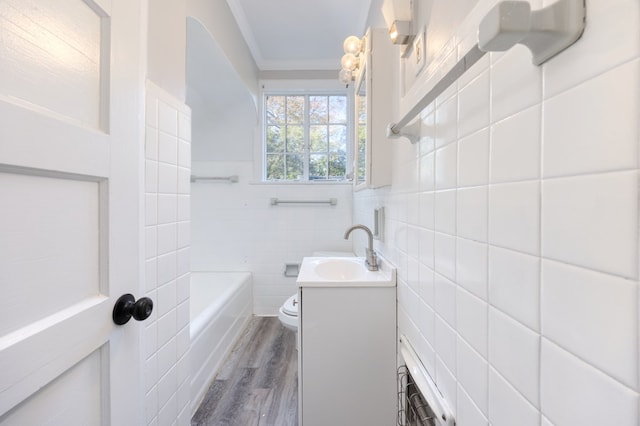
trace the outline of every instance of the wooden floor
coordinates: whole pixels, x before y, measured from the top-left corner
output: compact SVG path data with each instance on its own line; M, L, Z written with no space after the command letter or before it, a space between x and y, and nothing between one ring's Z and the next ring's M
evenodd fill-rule
M276 317L255 317L252 321L215 378L197 411L191 421L191 425L232 426L297 426L297 357L295 333L283 327Z

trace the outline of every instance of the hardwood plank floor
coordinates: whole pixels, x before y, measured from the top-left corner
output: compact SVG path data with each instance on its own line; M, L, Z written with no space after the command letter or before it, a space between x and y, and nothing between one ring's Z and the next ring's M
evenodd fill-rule
M191 421L191 426L297 426L297 357L295 333L283 327L277 317L255 317L251 322L217 374L201 404Z

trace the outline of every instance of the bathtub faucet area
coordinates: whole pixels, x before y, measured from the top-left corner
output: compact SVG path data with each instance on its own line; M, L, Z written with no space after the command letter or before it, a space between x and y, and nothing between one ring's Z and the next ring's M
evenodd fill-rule
M347 238L348 240L350 233L356 229L360 229L366 232L368 237L368 248L366 248L366 265L368 270L373 271L378 271L377 256L373 248L373 234L371 230L367 227L363 225L359 224L351 227L345 232L344 237L345 241Z

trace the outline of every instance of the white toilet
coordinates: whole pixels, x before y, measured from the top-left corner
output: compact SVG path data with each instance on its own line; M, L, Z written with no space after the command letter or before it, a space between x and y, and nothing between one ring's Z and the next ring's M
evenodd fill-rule
M297 332L298 328L298 294L296 293L288 298L284 303L279 310L278 317L284 327ZM354 254L350 252L328 251L320 251L312 253L312 257L354 257Z

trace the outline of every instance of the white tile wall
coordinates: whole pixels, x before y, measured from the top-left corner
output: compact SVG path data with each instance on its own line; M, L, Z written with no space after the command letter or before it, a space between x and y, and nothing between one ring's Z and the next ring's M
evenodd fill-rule
M343 240L344 233L352 224L352 185L337 184L281 185L263 184L253 180L253 162L213 162L193 161L194 174L200 176L223 176L238 175L239 183L221 183L199 182L192 184L191 213L191 267L198 271L251 271L253 276L254 315L276 315L283 302L297 291L296 277L284 277L285 263L301 263L303 256L309 256L315 251L353 251L352 240L361 246L366 243L366 235L361 232L353 232L349 240ZM337 198L337 205L286 205L270 206L271 197L292 200L300 200ZM373 205L360 222L373 229ZM413 245L418 246L418 238L413 238Z
M190 425L190 382L188 374L188 349L190 344L189 331L189 209L190 141L190 111L186 106L153 84L147 81L145 157L145 218L145 281L146 295L154 300L154 312L146 322L143 336L145 360L144 377L146 394L145 403L147 425Z
M635 0L586 0L587 26L580 41L539 68L531 64L530 52L521 45L507 52L489 54L423 112L423 128L419 151L407 149L408 140L396 141L393 168L417 169L416 182L394 179L391 188L354 194L354 222L366 218L372 205L386 205L388 238L376 247L399 267L399 331L410 338L449 404L456 412L458 426L512 426L635 425L640 424L640 311L638 222L640 135L640 4ZM496 1L480 1L454 37L446 45L474 39L478 21ZM415 21L426 25L454 15L451 2L436 0L429 16L417 16ZM534 9L554 1L533 1ZM434 62L450 63L442 57L434 57ZM412 212L418 198L419 215Z

